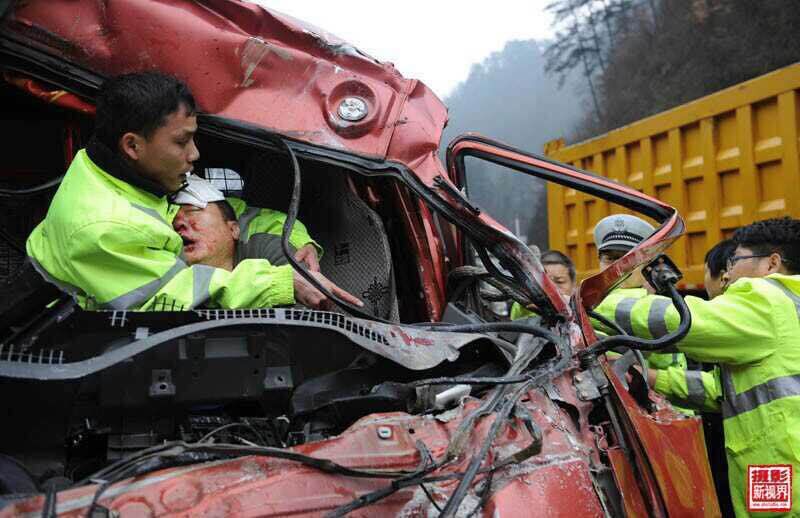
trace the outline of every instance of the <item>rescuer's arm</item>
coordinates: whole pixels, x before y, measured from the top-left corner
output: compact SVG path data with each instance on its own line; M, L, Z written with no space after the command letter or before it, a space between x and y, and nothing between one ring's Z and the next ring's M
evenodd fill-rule
M740 364L756 362L772 354L776 341L777 326L774 319L782 312L774 310L773 302L760 290L753 289L752 279L742 279L729 287L724 294L708 301L695 297L685 297L692 316L692 323L688 334L677 346L679 350L700 361L718 363ZM603 301L594 310L624 327L629 326L635 336L646 338L658 338L677 328L679 321L679 315L668 298L655 295L649 295L634 301Z
M173 253L154 244L150 236L135 227L123 222L100 222L85 226L75 232L70 241L67 264L75 284L93 298L95 308L150 310L187 310L201 305L224 308L250 308L269 307L294 303L293 271L290 266L273 266L266 260L244 260L232 271L201 265L188 266Z
M722 393L718 367L711 372L692 370L680 367L669 367L665 369L651 370L655 375L653 390L663 395L675 404L697 410L709 412L719 412Z

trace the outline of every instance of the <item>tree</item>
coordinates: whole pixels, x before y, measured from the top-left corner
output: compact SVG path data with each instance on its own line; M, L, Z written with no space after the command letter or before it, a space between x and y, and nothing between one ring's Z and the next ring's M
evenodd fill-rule
M633 4L633 0L556 0L545 8L554 15L554 25L559 28L554 39L546 49L544 54L547 60L546 71L554 74L563 80L565 74L579 67L588 86L597 120L603 119L597 84L598 76L606 73L608 57L614 47L614 37L620 20L627 12Z
M604 27L603 35L609 35L604 51L604 67L593 64L594 95L597 99L599 118L585 118L573 138L587 138L706 95L800 60L800 11L795 0L646 0L617 6L607 13L610 25L605 25L606 18L594 18L594 26ZM593 22L584 7L580 19L587 24ZM583 70L581 63L572 63L572 67ZM574 2L578 0L564 0L558 3Z

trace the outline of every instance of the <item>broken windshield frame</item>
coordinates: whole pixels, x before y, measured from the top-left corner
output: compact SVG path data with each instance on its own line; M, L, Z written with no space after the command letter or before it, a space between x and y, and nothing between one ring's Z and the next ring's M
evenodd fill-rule
M582 282L578 295L585 307L591 308L598 304L608 292L620 283L637 267L651 261L670 246L684 231L684 223L673 207L633 189L603 177L530 153L503 144L475 134L466 134L455 138L449 145L447 151L447 167L463 186L465 178L465 157L476 157L521 173L557 183L617 204L652 218L662 224L653 234L609 267ZM556 307L563 306L563 299L559 296L555 287L544 275L538 280Z

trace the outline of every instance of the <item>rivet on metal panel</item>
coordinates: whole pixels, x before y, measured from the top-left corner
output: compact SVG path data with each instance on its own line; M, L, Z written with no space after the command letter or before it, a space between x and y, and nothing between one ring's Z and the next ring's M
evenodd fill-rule
M392 431L391 427L387 426L379 426L377 429L377 434L379 438L383 440L387 440L392 438Z
M350 96L343 99L340 103L337 111L339 116L346 121L355 122L364 119L368 113L368 106L365 100L359 97Z

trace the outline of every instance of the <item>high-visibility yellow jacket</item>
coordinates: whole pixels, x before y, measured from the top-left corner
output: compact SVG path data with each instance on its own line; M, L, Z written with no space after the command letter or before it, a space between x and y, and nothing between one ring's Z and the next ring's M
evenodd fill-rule
M694 297L685 297L692 315L692 325L688 335L678 344L677 348L698 361L720 364L719 383L723 397L721 407L729 469L729 482L734 506L738 516L747 516L748 466L781 464L793 466L793 515L800 515L800 484L797 477L800 464L800 276L774 274L764 278L740 279L729 287L724 294L709 301ZM677 327L679 318L676 310L666 298L650 295L624 307L603 302L595 309L605 317L629 322L635 335L647 338L658 337Z
M615 307L619 313L619 318L614 319L621 328L629 335L634 335L630 319L626 318L626 314L625 310L633 305L638 300L648 295L648 292L643 288L617 288L609 293L601 304L606 307L611 306ZM644 355L650 368L659 369L664 369L671 366L682 368L687 368L685 356L681 353L676 352L672 353L645 352ZM616 334L616 332L606 328L599 322L592 319L593 326L607 333Z
M290 266L273 266L267 260L250 259L242 261L231 271L201 265L187 266L181 258L182 240L170 225L177 209L155 185L125 169L125 165L110 159L107 147L103 154L97 153L98 161L104 163L105 171L83 150L78 152L54 197L45 219L34 229L27 242L27 253L33 264L44 277L75 297L82 307L88 309L183 310L201 306L227 308L267 307L294 303L293 272Z
M535 313L527 309L517 302L514 302L512 305L509 316L511 320L515 320L528 317L537 316Z
M240 228L240 234L238 246L245 249L257 240L268 248L274 248L279 249L284 225L287 216L283 213L272 209L255 207L248 207L245 201L234 197L225 198L233 208ZM323 250L321 246L311 238L304 224L295 219L289 239L290 249L297 250L308 244L313 244L317 251L318 259L322 257Z
M656 379L653 389L668 398L673 404L686 408L703 412L719 412L722 398L722 393L719 368L715 368L711 371L691 370L676 366L671 366L664 369L658 369L656 373Z
M604 304L624 308L641 298L647 296L647 291L642 288L618 288L607 295ZM683 353L644 353L649 367L656 369L664 369L672 366L680 368L686 368L687 364ZM510 319L514 320L537 315L514 301L510 313ZM599 330L606 334L616 334L615 331L607 328L597 321L592 319L593 326ZM628 334L632 334L629 321L624 319L619 324Z

